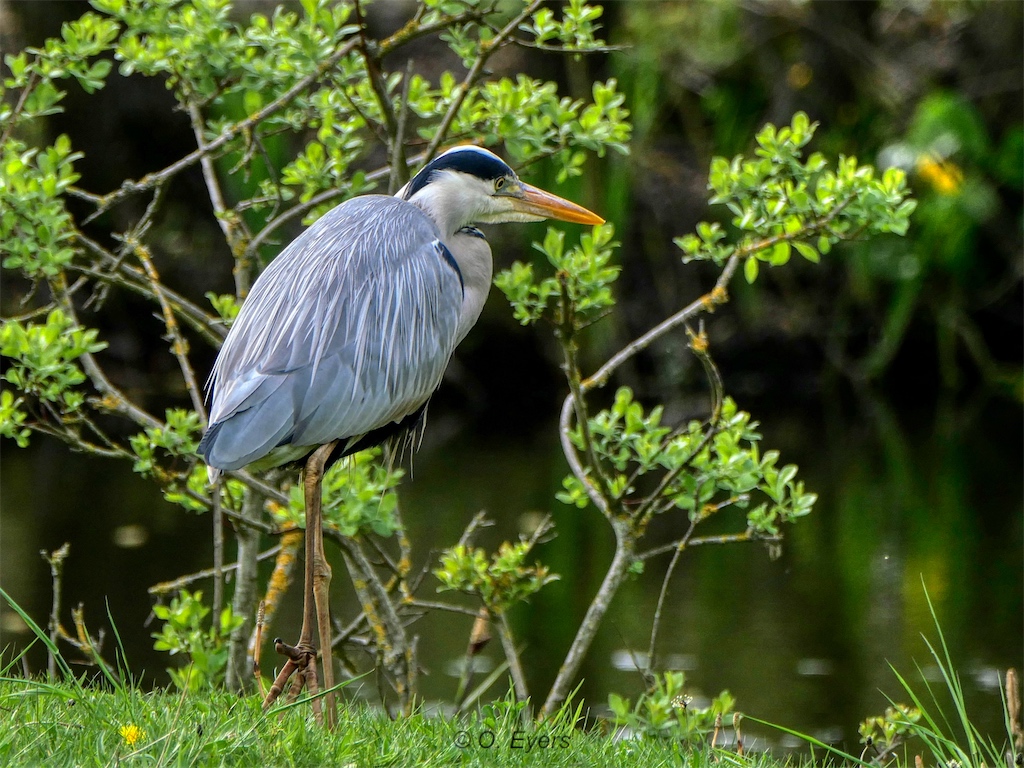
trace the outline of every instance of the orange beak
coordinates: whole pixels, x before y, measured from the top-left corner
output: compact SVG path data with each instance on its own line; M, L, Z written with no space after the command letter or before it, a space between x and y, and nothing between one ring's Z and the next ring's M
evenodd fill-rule
M533 186L525 183L521 183L522 196L517 196L512 198L516 212L522 213L547 219L555 219L573 223L594 225L603 224L605 220L596 214L583 207Z

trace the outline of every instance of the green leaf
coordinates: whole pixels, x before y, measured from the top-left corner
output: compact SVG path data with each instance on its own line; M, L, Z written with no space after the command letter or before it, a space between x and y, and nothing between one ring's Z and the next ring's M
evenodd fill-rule
M794 241L792 244L795 249L807 260L813 263L819 263L820 257L814 247L807 243L798 241Z
M759 266L757 258L753 256L748 256L744 265L744 275L748 284L753 284L758 276Z

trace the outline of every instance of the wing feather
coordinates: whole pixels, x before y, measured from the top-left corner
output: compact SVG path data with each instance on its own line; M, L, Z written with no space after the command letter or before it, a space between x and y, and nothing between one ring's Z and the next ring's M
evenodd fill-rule
M357 437L399 421L418 410L438 386L455 346L463 291L460 276L445 259L437 227L418 207L396 198L373 195L351 199L326 214L284 250L257 279L225 341L211 375L210 427L199 446L209 465L221 469L237 469L266 456L280 446L316 446L337 439Z

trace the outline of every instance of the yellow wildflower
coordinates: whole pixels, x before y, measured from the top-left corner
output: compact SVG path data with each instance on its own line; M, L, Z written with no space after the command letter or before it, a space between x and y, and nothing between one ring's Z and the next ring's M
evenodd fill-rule
M959 167L950 161L939 159L929 154L924 154L918 160L916 169L919 175L929 183L941 194L947 195L957 193L963 181L963 173Z
M135 724L129 724L123 726L119 729L119 733L128 747L134 747L138 741L145 738L145 732Z

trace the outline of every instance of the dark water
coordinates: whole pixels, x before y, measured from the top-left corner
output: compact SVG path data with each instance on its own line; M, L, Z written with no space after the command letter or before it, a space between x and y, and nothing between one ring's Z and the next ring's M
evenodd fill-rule
M658 649L663 665L685 669L694 692L711 696L728 687L742 711L857 748L856 723L903 695L888 664L913 677L916 665L935 676L921 632L936 637L923 589L931 596L979 726L995 734L999 726L998 675L1009 666L1024 666L1022 430L1020 405L979 396L947 402L907 397L897 403L862 395L825 395L795 402L788 397L739 402L761 421L766 446L779 448L820 498L814 514L788 530L782 557L773 561L759 545L696 549L682 559L670 588ZM29 450L0 445L0 583L42 625L50 607L50 573L37 552L72 543L65 569L62 620L70 628L70 609L81 603L94 633L116 621L132 670L163 686L170 658L152 650L149 585L211 566L210 521L169 505L125 464L68 453L63 446L37 438ZM565 471L552 420L513 439L479 438L477 428L450 424L434 406L429 433L401 492L404 513L422 565L434 549L453 543L471 517L483 508L497 524L479 539L490 548L550 510L560 534L537 553L561 578L512 616L536 698L544 695L603 574L613 548L605 522L593 511L568 509L552 500ZM53 121L53 132L68 131L88 158L81 163L85 188L104 189L159 166L151 152L175 153L170 132L153 141L154 126L172 126L162 82L145 101L114 79L102 93L104 121L83 120L81 108ZM644 574L623 587L587 660L581 693L597 709L612 691L635 698L643 686L628 652L645 650L666 560L650 561ZM464 653L469 620L436 614L420 623L421 693L429 699L450 699L457 685L448 668ZM664 242L687 229L686 218L703 216L703 197L660 186L627 194L608 181L609 194L623 206L632 195L654 211L672 211L663 237L649 230L660 217L642 216L633 237ZM527 386L503 371L480 383L494 403L517 398L514 410L555 413L542 392L561 385L552 366L547 386ZM38 45L60 19L79 15L79 4L49 4L33 23L35 3L19 3L28 40ZM660 320L656 298L660 288L669 307L679 306L672 286L694 286L656 270L631 293ZM0 647L22 648L31 638L8 607L0 605ZM214 261L180 261L177 285L213 285L196 273ZM335 610L351 613L352 599L340 563L335 562ZM170 370L175 365L151 327L152 339L131 340ZM723 365L731 392L736 361L758 366L756 340ZM496 358L525 359L509 347L525 337L506 335L486 346ZM669 542L681 533L682 521L659 520L650 537ZM287 638L298 630L295 597L276 629ZM477 330L460 349L460 359L488 354ZM676 258L652 249L645 257L660 270ZM198 174L180 188L183 197L203 188ZM219 232L205 208L191 219ZM116 344L124 328L105 328L102 336ZM129 127L108 122L125 110L129 104ZM792 358L789 353L763 363L784 368ZM918 366L922 387L933 388L926 366ZM126 155L142 165L127 170L116 161ZM28 657L35 671L46 662L37 651ZM495 643L485 653L495 664L502 657ZM124 326L149 327L126 312ZM432 597L436 582L427 578L422 596ZM541 392L535 402L524 399L523 389ZM138 109L155 103L145 120ZM497 368L487 359L476 372ZM649 177L663 186L667 173Z
M888 705L883 693L905 700L888 663L913 679L917 664L931 677L936 673L921 635L936 639L922 584L928 589L979 724L996 734L1000 726L998 680L1005 668L1022 664L1022 463L1020 408L997 400L907 408L864 397L840 405L806 401L790 412L752 408L764 423L765 445L781 448L784 460L795 462L820 499L814 514L789 529L781 558L772 561L759 545L695 549L682 558L671 586L658 649L662 665L685 670L696 697L730 689L744 712L856 747L856 723ZM88 624L95 632L115 620L133 670L155 684L165 684L168 658L151 650L147 586L210 565L209 518L191 516L166 504L121 464L69 454L61 447L39 439L29 451L3 450L2 586L42 625L50 602L48 569L36 553L72 542L65 575L63 620L70 626L70 608L83 602ZM529 440L476 442L445 425L442 417L401 490L405 517L419 555L455 541L472 515L483 508L497 524L479 539L488 548L528 526L538 513L553 512L560 534L538 554L561 578L512 615L536 698L546 692L611 553L611 541L603 521L592 510L569 510L551 499L564 472L551 424ZM634 697L643 686L627 651L645 652L666 559L650 561L644 574L623 587L586 663L582 695L598 710L611 690ZM451 698L456 685L452 669L465 647L469 620L440 614L419 623L422 694L429 699ZM21 647L29 638L5 607L0 645ZM337 611L351 608L350 592L338 562L334 591ZM661 520L650 532L654 539L679 536L681 521ZM282 635L298 625L298 605L277 626ZM431 598L436 582L428 577L421 595ZM485 654L500 663L501 651L495 642ZM43 663L41 653L29 657L37 670Z

